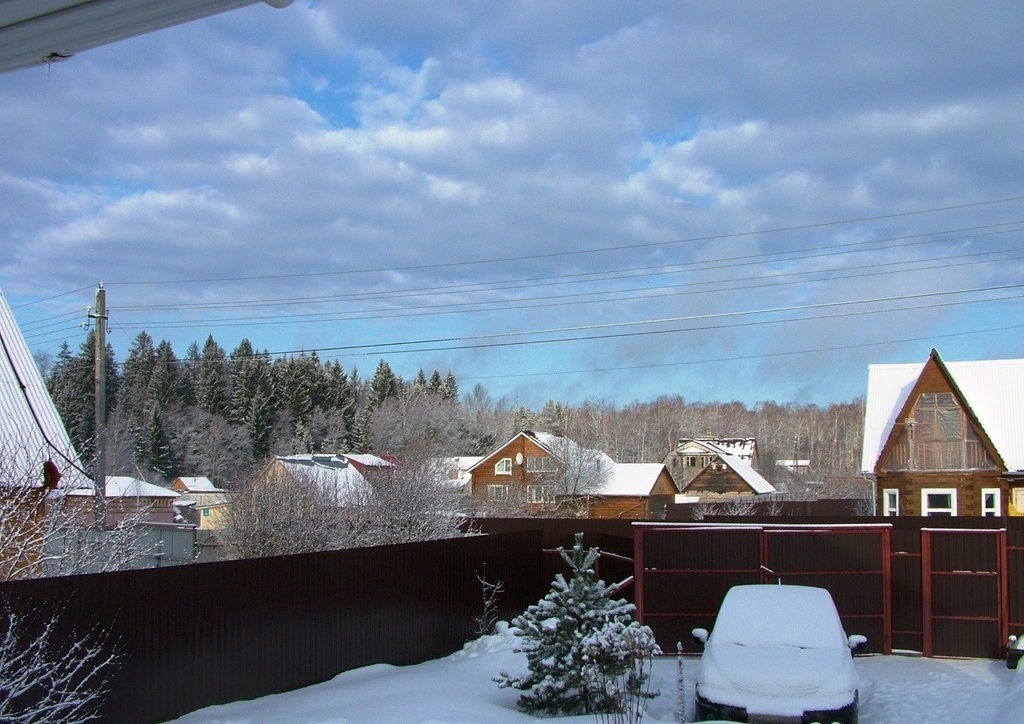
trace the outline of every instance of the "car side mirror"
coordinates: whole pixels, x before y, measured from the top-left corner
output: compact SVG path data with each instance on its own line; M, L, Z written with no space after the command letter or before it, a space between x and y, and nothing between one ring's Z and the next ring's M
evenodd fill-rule
M864 635L854 635L848 636L848 645L852 652L859 652L865 648L867 643L867 639Z
M691 633L691 637L693 642L702 648L706 644L709 637L709 632L703 628L694 628Z

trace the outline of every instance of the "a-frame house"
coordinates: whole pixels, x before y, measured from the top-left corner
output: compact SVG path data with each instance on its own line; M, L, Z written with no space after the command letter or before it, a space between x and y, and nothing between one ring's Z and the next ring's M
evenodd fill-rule
M876 512L881 515L939 516L1024 515L1024 359L945 362L934 349L923 364L890 364L869 366L861 472L874 478Z

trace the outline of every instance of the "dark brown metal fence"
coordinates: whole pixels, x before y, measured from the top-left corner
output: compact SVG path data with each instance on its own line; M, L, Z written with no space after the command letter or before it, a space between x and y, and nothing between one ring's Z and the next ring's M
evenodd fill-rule
M11 582L0 585L0 599L16 610L56 612L66 637L98 627L111 632L122 658L111 679L101 718L106 722L161 722L209 705L286 691L326 680L343 671L374 663L411 664L450 654L474 636L475 617L483 611L478 573L504 582L500 613L507 618L520 612L547 592L539 532L515 532L499 535L252 560L200 564L172 568Z
M611 520L481 519L472 525L484 534L455 540L0 584L0 600L17 609L56 613L67 637L98 627L111 632L122 656L102 712L102 722L161 722L205 706L294 689L328 679L341 672L373 663L412 664L449 654L473 636L482 605L478 573L504 583L500 615L509 620L545 594L555 573L566 569L551 549L572 546L575 532L584 532L584 544L617 554L602 560L599 573L607 582L634 581L622 594L636 602L640 619L653 627L664 650L673 651L678 640L687 644L692 627L711 627L724 594L731 585L777 581L825 586L832 592L849 633L867 634L871 651L908 649L932 655L1002 657L1007 632L1024 633L1024 518L859 518L821 519L735 518L728 527L713 522L687 526Z

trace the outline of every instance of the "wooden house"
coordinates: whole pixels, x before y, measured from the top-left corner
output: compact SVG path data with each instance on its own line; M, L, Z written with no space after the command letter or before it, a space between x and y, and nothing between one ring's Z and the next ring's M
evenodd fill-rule
M757 450L755 438L733 437L709 437L705 438L680 438L676 446L663 461L678 488L683 489L701 472L710 466L719 456L728 455L743 461L752 466L757 466Z
M1024 515L1024 359L959 362L945 362L934 349L924 363L870 365L865 413L862 472L874 480L876 510L880 515L967 516Z
M720 451L681 489L681 495L702 500L724 500L741 497L772 494L778 491L754 469L750 463L739 457Z
M125 520L154 523L175 523L174 503L180 496L175 491L128 476L107 476L105 490L105 503L108 529L115 527ZM85 528L93 522L95 514L95 496L92 487L68 490L65 499L65 505L74 512L80 524Z
M593 518L663 519L667 506L673 502L678 489L663 463L616 463L612 467L601 488L587 495L586 516Z
M603 452L585 448L566 438L543 432L522 431L470 467L469 494L480 508L497 515L551 513L600 517L627 517L646 518L663 509L651 496L673 496L678 490L662 464L617 464Z

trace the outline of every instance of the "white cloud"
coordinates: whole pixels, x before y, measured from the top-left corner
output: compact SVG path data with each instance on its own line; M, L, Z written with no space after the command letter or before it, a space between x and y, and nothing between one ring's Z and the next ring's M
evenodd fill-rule
M358 338L374 343L491 332L524 332L550 326L640 321L694 311L756 311L797 299L810 305L914 290L956 290L1020 277L1013 257L894 275L887 263L1019 247L1018 234L954 231L1017 219L1020 202L901 217L892 214L1019 196L1019 130L1024 110L1024 83L1015 72L1019 4L997 1L985 15L883 3L831 6L815 15L801 5L528 3L297 3L283 10L255 7L91 51L52 69L0 75L0 127L17 142L0 146L0 287L26 301L105 279L111 298L268 298L366 292L359 309L401 308L412 316L344 323L231 330L271 350ZM756 399L813 394L816 401L854 396L866 362L924 358L932 335L956 346L949 357L989 348L986 336L943 337L991 326L1001 308L978 306L889 315L751 324L539 347L424 352L467 378L587 367L674 364L659 371L526 377L488 383L495 393L640 398L678 391L689 398ZM118 286L128 281L264 277L235 284ZM946 231L927 246L892 240L872 249L841 245ZM152 328L153 336L205 337L206 329ZM308 311L349 312L354 305L309 301ZM816 373L832 380L840 368L850 384L813 386ZM773 359L787 350L832 348L838 351ZM424 314L440 303L466 303L458 313ZM842 277L875 262L881 273ZM830 226L825 222L890 217ZM501 310L480 302L504 300Z

